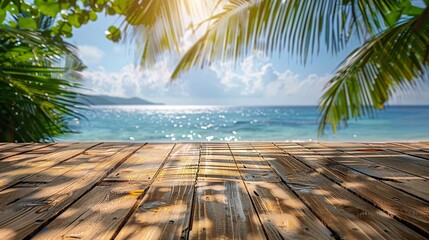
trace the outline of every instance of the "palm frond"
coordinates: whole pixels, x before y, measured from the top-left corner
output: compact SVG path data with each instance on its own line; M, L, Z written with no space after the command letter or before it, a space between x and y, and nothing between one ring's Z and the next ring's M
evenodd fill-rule
M263 51L269 55L286 50L290 54L299 58L304 65L310 56L318 53L323 46L334 54L343 49L346 45L351 36L359 36L363 39L376 33L385 28L385 14L399 9L395 2L386 0L382 1L369 0L363 1L354 0L344 1L323 0L317 1L279 0L234 0L223 5L223 11L210 18L211 23L210 27L182 57L172 76L173 80L193 66L205 67L215 61L231 61L235 63L255 51Z
M80 77L76 71L83 69L83 64L74 53L74 47L64 42L60 39L53 39L47 36L43 32L30 30L17 29L2 25L0 29L0 126L0 141L36 142L43 141L52 141L55 135L70 132L68 125L69 118L81 118L82 116L75 111L82 105L75 101L77 89L80 85L79 81Z
M213 8L222 8L204 21L209 27L182 56L172 75L173 80L196 65L202 68L217 61L229 62L234 65L245 57L257 51L262 51L269 56L286 51L305 65L311 56L317 55L322 48L335 55L346 46L352 37L357 37L363 45L349 56L342 64L334 78L329 83L321 102L322 119L319 132L323 131L328 121L334 130L341 121L345 123L351 118L374 112L374 108L382 108L393 92L416 84L416 79L426 72L429 55L427 30L428 18L427 1L424 9L414 6L410 0L324 0L312 1L290 0L217 0ZM180 53L180 43L183 39L184 29L180 11L176 12L180 1L171 1L160 0L147 16L146 20L139 19L140 23L136 22L132 36L140 39L143 66L156 62L157 58L166 52L173 51ZM148 13L149 5L143 4L141 13ZM154 4L154 0L145 2Z
M142 67L152 66L164 52L173 52L180 53L181 47L186 31L191 30L194 26L199 24L195 21L199 19L203 19L209 16L220 0L151 0L145 1L131 0L126 11L122 29L125 33L125 37L122 42L129 43L135 43L138 54L136 54L141 63Z
M381 109L395 91L413 87L417 84L419 79L424 79L425 74L428 70L429 32L429 6L424 13L410 20L404 21L393 27L384 31L378 36L370 40L351 54L341 65L336 74L328 83L320 104L322 115L319 129L321 135L328 122L335 133L336 127L342 123L346 124L349 119L359 117L368 114L372 114L375 109Z
M82 116L74 111L79 107L79 103L74 101L76 94L75 90L79 87L79 82L75 79L64 76L73 70L65 68L18 64L9 67L0 65L0 105L0 140L5 141L33 141L35 142L52 140L55 135L71 131L66 127L70 117L81 118Z
M47 36L40 31L36 31L24 29L18 29L14 28L4 25L0 25L0 38L2 38L3 44L0 48L0 51L8 51L10 47L14 47L15 44L22 44L32 48L37 49L41 56L46 57L50 61L56 59L60 59L59 55L60 56L65 54L77 60L78 60L76 47L66 42L59 38L51 38ZM5 59L1 59L4 61Z

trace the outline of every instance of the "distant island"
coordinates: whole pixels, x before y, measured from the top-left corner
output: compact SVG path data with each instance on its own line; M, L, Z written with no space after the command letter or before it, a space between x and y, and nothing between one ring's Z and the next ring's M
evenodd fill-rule
M80 95L77 99L78 102L89 105L162 105L162 103L156 103L152 102L136 97L127 98L117 97L102 95L83 95L85 96Z

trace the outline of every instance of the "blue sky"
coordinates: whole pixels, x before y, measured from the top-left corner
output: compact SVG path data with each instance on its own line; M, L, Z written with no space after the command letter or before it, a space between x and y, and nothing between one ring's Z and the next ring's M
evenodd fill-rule
M77 46L81 56L88 68L83 74L85 81L85 86L90 94L101 94L124 97L140 97L151 101L169 104L200 105L316 105L323 92L323 86L333 73L338 65L357 44L352 44L346 49L335 56L322 52L313 58L311 62L304 66L300 64L285 52L270 58L266 57L262 53L247 57L232 70L221 64L203 69L194 69L173 83L169 82L169 74L177 61L177 56L166 57L152 68L142 71L137 67L134 56L133 47L111 42L105 38L104 31L111 25L120 22L114 17L99 16L98 20L74 31L74 35L70 42ZM392 98L391 104L429 104L429 87L426 88L398 94Z

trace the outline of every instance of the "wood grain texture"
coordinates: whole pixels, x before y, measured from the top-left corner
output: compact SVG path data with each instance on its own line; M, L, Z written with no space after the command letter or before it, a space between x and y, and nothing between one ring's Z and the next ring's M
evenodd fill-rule
M0 154L0 163L1 161L1 160L6 158L11 157L16 155L25 153L42 148L45 148L54 144L43 144L33 143L35 144L31 144L20 147L14 148L9 150L1 151Z
M117 153L124 148L130 146L130 144L103 143L92 148L87 150L83 153L72 158L57 164L50 168L44 170L36 174L30 175L20 182L31 182L48 183L56 179L60 176L66 177L68 173L73 171L89 169L93 166L97 164L107 158Z
M26 153L13 156L3 159L0 163L0 173L7 174L8 171L14 171L10 169L18 169L28 167L27 162L30 162L36 159L40 158L48 153L51 153L62 149L71 145L70 143L58 143L53 145L49 144L45 144L46 147L37 149ZM24 182L20 181L13 187L8 188L0 192L0 208L4 207L11 202L19 200L40 187L45 183L41 182Z
M231 152L233 155L237 165L240 171L241 175L245 181L264 182L281 182L281 180L277 174L273 172L273 171L267 162L262 159L257 151L249 143L247 144L239 143L241 144L229 144L231 147Z
M389 150L381 148L371 148L363 144L353 143L344 144L324 143L325 146L331 147L342 151L349 154L383 165L402 171L413 174L417 175L424 178L429 179L429 161L421 158L403 154Z
M27 164L35 159L50 153L58 151L66 147L68 147L72 144L46 144L46 146L45 147L36 149L29 152L11 156L3 159L0 162L0 173L11 172L15 169L23 168Z
M120 164L140 147L140 145L133 145L135 146L121 147L110 156L100 159L92 164L89 164L85 167L81 165L76 168L69 166L70 170L63 175L54 179L49 183L27 195L23 198L8 204L6 208L0 210L0 235L5 239L18 239L30 236L36 233L44 224L69 206L104 178L109 172Z
M125 162L114 171L105 178L104 181L117 182L133 182L146 183L150 182L164 160L166 158L173 148L174 144L149 143L135 153Z
M195 184L198 167L200 148L200 144L176 144L173 150L159 174L145 195L140 205L116 237L118 239L175 239L186 238L189 234L192 205Z
M256 156L243 156L240 148L236 146L231 150L245 184L267 235L268 239L287 239L291 238L314 239L329 239L333 237L330 232L321 222L293 193L281 180L265 160L259 154L251 144L246 145L242 145L244 149L246 148L257 154ZM260 175L255 176L254 169L260 169ZM246 161L245 167L241 167L242 161ZM247 175L252 172L252 179ZM271 154L274 150L268 150ZM247 171L251 168L251 172ZM245 160L247 158L252 160Z
M243 183L233 158L230 152L227 144L217 144L217 146L222 146L222 148L214 148L203 144L195 194L195 209L193 213L192 229L190 235L190 239L226 239L230 238L243 239L265 239L265 235L249 196Z
M26 161L21 162L18 166L16 165L11 166L0 169L0 191L12 185L17 183L22 180L37 173L50 168L58 164L76 156L84 152L88 149L97 145L97 143L83 143L81 144L72 145L69 147L65 148L60 151L53 152L49 154L45 155Z
M320 144L308 143L303 144L308 152L307 154L293 154L296 158L345 188L353 192L397 218L410 225L422 232L429 237L429 212L428 203L412 196L389 185L381 183L378 180L358 172L328 158L316 151L311 151L311 147L319 148ZM429 185L425 188L429 191Z
M394 142L396 143L391 143L391 144L399 146L403 146L417 150L422 151L429 152L429 143L427 142L402 142L404 143L398 142Z
M139 149L109 175L108 177L104 178L100 185L91 190L43 229L33 239L66 239L70 238L89 239L99 238L102 239L111 239L119 229L120 224L125 221L127 216L135 205L148 186L174 145L175 144L148 144ZM111 182L110 177L119 174L126 173L120 177L132 177L132 181L117 181L117 177ZM138 177L139 172L142 177Z
M322 154L332 160L364 174L374 178L386 184L418 197L429 202L429 180L421 177L386 166L366 160L357 156L326 147L320 143L316 147L312 149L316 151L315 155Z
M29 165L27 163L46 155L47 151L53 152L58 151L62 149L71 145L70 143L59 143L54 145L46 144L46 147L37 149L30 152L9 157L0 162L0 173L7 174L7 171L13 169L22 169ZM12 187L10 187L0 192L0 208L5 206L10 203L18 200L24 197L30 193L43 186L46 182L31 182L31 176L27 176L27 177L18 182ZM56 176L58 177L62 176L57 173ZM27 178L27 182L23 180ZM10 166L14 166L13 168Z
M300 199L306 203L316 215L327 226L340 238L349 239L424 239L423 237L363 200L357 196L346 190L300 162L291 156L265 156L268 161L287 184L298 195Z
M122 143L108 142L104 143L78 143L28 144L0 143L0 153L4 158L0 160L0 239L213 239L428 239L429 194L427 158L429 143L292 143L248 142L230 143Z
M37 233L32 239L38 239L42 240L49 239L111 239L124 219L127 215L147 186L138 184L118 183L113 183L112 185L106 186L97 186L71 206L66 211L60 215L53 221Z
M283 183L262 183L248 182L246 185L253 200L256 209L269 239L333 239L334 237L330 231L323 224L300 199L296 197L292 191Z
M429 160L429 149L422 144L420 144L416 146L410 144L398 143L368 143L368 145L373 146L380 148L384 148L401 153L417 157L419 157L423 159ZM421 148L417 146L422 145Z
M32 143L5 143L1 145L0 146L0 153L4 151L10 150L13 149L21 148L25 146L32 145Z

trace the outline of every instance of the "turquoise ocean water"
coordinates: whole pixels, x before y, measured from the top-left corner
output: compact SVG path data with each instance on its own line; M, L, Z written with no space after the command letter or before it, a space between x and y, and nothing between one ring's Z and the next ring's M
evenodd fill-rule
M323 137L318 138L317 133L319 114L316 107L291 107L287 106L271 107L240 107L218 106L106 106L94 107L90 110L83 112L87 119L78 120L74 119L71 123L72 129L80 133L64 135L57 141L152 141L157 142L180 141L307 141L396 141L429 140L429 106L391 106L377 113L374 117L350 121L348 127L340 130L334 135L330 129L326 130Z

